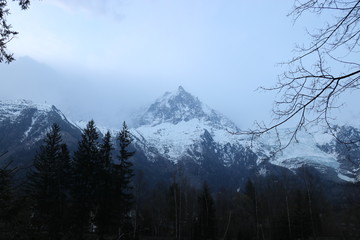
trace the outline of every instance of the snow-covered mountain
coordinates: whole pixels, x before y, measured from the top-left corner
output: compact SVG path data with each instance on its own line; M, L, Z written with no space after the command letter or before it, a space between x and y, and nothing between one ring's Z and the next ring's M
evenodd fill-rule
M133 130L137 146L146 152L149 160L153 161L156 156L160 155L175 163L186 157L194 157L197 163L201 163L204 160L202 144L204 143L213 144L214 150L217 155L224 154L221 159L225 165L229 165L232 157L224 155L231 154L235 152L227 150L233 146L235 138L230 132L234 132L238 131L237 126L224 116L204 104L197 98L188 93L181 86L173 93L167 92L153 103L148 108L137 121L138 127Z
M199 99L187 92L180 86L174 93L166 93L147 108L137 121L137 127L132 130L134 135L136 148L144 153L148 160L153 162L160 158L168 160L175 164L191 160L200 166L205 165L210 161L214 162L228 169L238 169L240 173L249 172L257 174L271 174L272 169L279 167L288 169L293 172L302 167L313 167L322 174L347 181L359 181L359 169L360 163L358 155L360 151L356 150L350 158L346 148L335 140L332 135L321 132L316 132L301 130L294 141L284 150L277 152L280 147L279 140L286 144L290 135L290 129L283 129L276 133L269 133L254 139L246 135L233 135L239 130L236 125L224 116L202 103ZM347 134L343 131L352 131L352 139L360 139L359 131L354 128L347 129L343 128L338 130L338 135ZM349 158L354 159L351 165Z
M184 90L183 86L179 86L176 92L166 92L163 96L159 98L152 104L148 108L145 113L141 114L137 121L137 125L144 126L155 126L164 123L170 123L175 125L181 122L188 122L194 119L196 119L218 129L226 127L233 131L238 130L234 123L218 112L217 112L201 102L200 100Z
M75 146L81 133L80 129L65 117L63 113L54 106L45 104L37 104L27 100L18 100L16 101L0 101L0 153L2 156L2 160L12 161L16 163L28 163L32 158L40 143L52 124L56 123L61 127L63 138L70 146Z
M295 174L305 167L310 167L328 180L353 182L360 180L360 149L356 143L345 145L339 142L331 135L318 130L318 132L301 130L295 140L285 150L279 151L279 141L286 143L290 136L287 129L280 130L276 133L268 133L254 139L250 136L232 134L239 131L238 127L230 120L218 112L212 109L180 87L176 91L166 93L155 101L143 112L138 114L135 127L131 129L134 139L133 146L137 152L134 158L135 167L147 172L150 178L171 177L176 172L181 172L194 182L199 183L204 180L220 185L225 183L232 186L241 186L248 178L256 175L287 174ZM17 101L0 101L0 160L14 161L18 163L30 162L44 135L53 123L60 124L64 139L74 150L81 135L81 129L85 127L87 122L80 122L74 123L69 120L54 106L43 104L36 104L30 101L21 100ZM350 126L337 127L336 134L338 138L348 142L360 139L360 130ZM99 132L104 133L109 129L115 139L119 131L102 127L98 127Z

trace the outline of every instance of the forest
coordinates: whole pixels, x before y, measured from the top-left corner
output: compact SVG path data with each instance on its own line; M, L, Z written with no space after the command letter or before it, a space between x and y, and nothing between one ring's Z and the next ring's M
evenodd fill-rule
M239 240L292 239L360 239L360 186L356 184L324 184L311 170L303 168L296 178L289 176L258 176L247 180L245 185L237 189L232 189L225 187L214 189L204 181L199 188L191 183L187 177L179 171L174 173L170 182L161 181L154 183L144 182L145 171L135 169L131 158L137 153L131 150L132 137L125 121L116 141L118 151L114 153L115 147L109 132L100 139L94 121L90 121L84 129L76 151L71 154L62 139L60 127L54 123L44 138L43 143L33 160L33 167L27 170L26 177L22 178L17 177L18 171L9 164L0 169L0 239L32 239L36 240L95 239L103 240L112 239L200 239L235 239Z

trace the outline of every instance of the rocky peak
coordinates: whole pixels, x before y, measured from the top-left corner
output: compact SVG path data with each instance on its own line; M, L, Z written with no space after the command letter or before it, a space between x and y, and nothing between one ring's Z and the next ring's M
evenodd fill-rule
M236 128L234 124L223 116L207 106L203 104L200 100L189 93L180 85L177 90L173 92L167 92L161 97L157 99L154 103L149 106L144 114L140 117L138 121L138 125L148 125L155 126L162 123L168 123L177 124L182 121L187 122L191 120L196 119L215 125L219 127L227 127L232 129Z

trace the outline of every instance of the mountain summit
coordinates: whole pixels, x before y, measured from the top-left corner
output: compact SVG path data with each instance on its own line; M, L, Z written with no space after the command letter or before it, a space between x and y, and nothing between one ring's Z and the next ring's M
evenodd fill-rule
M226 127L234 130L238 128L232 122L222 115L204 104L196 97L185 91L183 87L179 86L177 90L173 92L167 92L148 107L144 114L140 117L138 121L138 125L148 125L155 126L164 123L168 123L177 124L181 122L187 122L191 120L195 119L210 123L214 126L221 127Z
M235 124L221 114L202 103L199 99L187 92L181 86L175 91L166 93L149 106L138 122L138 127L133 130L135 141L135 145L138 151L143 153L151 161L155 161L160 158L169 160L174 163L176 163L185 159L194 161L201 165L211 158L220 165L229 165L234 158L229 156L238 150L238 148L244 148L236 141L231 141L235 137L228 131L237 131L238 129Z

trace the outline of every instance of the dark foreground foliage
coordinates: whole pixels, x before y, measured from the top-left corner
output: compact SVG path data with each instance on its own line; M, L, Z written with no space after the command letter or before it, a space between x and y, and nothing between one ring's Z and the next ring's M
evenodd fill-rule
M360 186L356 184L326 184L305 168L299 170L297 176L257 176L235 190L224 187L216 189L204 182L201 187L194 187L182 170L175 171L170 182L149 183L144 181L146 172L139 170L134 171L132 159L134 152L129 150L132 140L131 134L124 123L114 147L110 133L105 134L101 140L94 123L90 121L84 131L77 148L72 157L62 140L60 128L56 124L52 126L34 160L34 166L25 180L13 178L17 169L10 169L8 164L0 168L0 239L68 240L144 239L155 240L174 239L205 240L209 239L254 240L337 239L360 239ZM114 153L116 145L118 150Z

